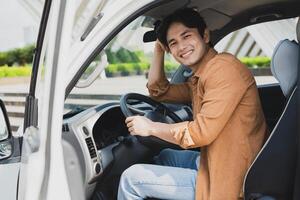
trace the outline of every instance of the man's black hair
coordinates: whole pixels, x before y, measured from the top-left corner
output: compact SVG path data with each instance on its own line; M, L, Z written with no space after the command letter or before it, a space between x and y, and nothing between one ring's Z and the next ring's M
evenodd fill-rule
M205 22L198 12L191 8L184 8L176 11L170 15L164 18L160 24L157 30L157 37L160 42L167 47L168 47L167 34L167 32L172 23L177 22L181 23L187 27L190 28L197 28L198 31L201 37L203 37L206 26L207 27Z

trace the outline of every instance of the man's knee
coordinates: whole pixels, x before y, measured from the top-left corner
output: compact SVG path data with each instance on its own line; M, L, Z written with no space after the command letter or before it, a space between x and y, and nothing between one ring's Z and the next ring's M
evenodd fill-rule
M128 168L122 173L119 185L118 194L118 198L121 199L141 199L137 197L144 197L145 195L143 189L142 189L144 184L148 182L153 182L154 179L155 181L154 174L152 171L152 165L144 164L135 164Z
M118 199L137 199L138 195L138 191L136 187L135 188L135 183L139 180L140 172L142 167L140 166L143 164L135 164L126 169L122 174L120 180L118 191Z
M138 180L139 173L138 173L141 167L139 165L141 164L137 164L133 165L128 168L122 173L120 182L127 183L131 182L135 180Z
M118 193L118 199L126 199L126 196L132 195L136 195L137 192L135 188L135 182L139 180L138 170L140 170L140 168L139 164L135 164L126 169L122 174L120 179Z

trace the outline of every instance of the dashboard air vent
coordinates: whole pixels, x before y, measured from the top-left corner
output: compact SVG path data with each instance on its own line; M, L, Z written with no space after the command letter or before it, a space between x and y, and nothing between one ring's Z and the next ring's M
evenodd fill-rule
M63 124L62 127L62 131L65 132L69 132L69 128L68 124Z
M97 156L94 144L93 143L91 137L89 137L85 139L87 145L91 158L95 158Z

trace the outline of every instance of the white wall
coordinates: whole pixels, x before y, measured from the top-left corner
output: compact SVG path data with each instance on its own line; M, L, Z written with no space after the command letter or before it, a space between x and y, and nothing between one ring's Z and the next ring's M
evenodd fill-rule
M0 0L1 4L0 9L0 51L3 51L23 46L27 44L31 44L35 42L37 37L38 27L39 22L36 21L20 3L18 0Z

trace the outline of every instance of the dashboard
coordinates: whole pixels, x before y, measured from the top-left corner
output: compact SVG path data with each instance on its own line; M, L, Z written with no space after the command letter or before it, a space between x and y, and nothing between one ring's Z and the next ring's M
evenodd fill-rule
M125 118L119 106L115 107L111 107L108 111L103 113L94 125L93 130L93 137L95 141L97 150L103 149L104 148L112 144L122 141L125 137L129 135L125 122Z
M97 181L98 181L112 164L116 160L124 159L124 154L128 163L130 159L137 159L137 156L129 156L135 152L142 152L131 145L132 141L136 140L136 138L130 135L125 124L125 117L122 112L119 103L110 103L102 105L96 106L85 110L77 114L66 119L64 119L62 129L64 156L71 160L70 162L65 164L70 177L74 179L74 174L73 170L75 165L69 163L77 163L77 173L80 174L80 179L85 187L86 198L90 197L95 189ZM184 108L179 109L176 107L177 111L176 112L184 121L190 117L190 112ZM145 110L150 109L143 105L139 105ZM119 151L117 156L115 151Z

